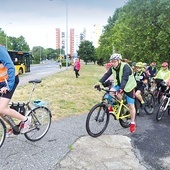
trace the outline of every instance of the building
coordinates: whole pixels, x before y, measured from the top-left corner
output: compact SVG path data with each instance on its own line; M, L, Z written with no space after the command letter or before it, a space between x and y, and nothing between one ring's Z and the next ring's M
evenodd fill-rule
M70 54L72 57L75 52L75 33L74 28L71 28L70 31L70 49L69 47L70 51Z
M88 40L92 42L95 48L97 48L99 45L99 39L102 33L102 26L98 25L94 25L93 27L88 30L87 31L85 27L82 32L78 32L73 28L69 29L68 40L68 52L72 57L78 51L80 43L85 40ZM63 32L59 29L61 28L56 28L56 49L63 49L65 52L66 41L65 32Z
M60 33L61 35L60 30L59 28L56 28L56 49L60 49L60 45L61 47L60 43L61 39L60 41Z

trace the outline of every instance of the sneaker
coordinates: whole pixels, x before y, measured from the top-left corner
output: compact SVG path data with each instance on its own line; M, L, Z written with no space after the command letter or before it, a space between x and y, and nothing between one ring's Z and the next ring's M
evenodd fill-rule
M28 132L29 129L31 124L31 116L27 117L27 119L24 123L24 121L21 122L20 127L21 131L20 129L20 133L24 133Z
M109 112L113 112L113 107L111 106L108 108Z
M145 103L141 103L140 108L143 110L145 106Z
M135 123L131 123L130 126L130 132L133 133L136 131L136 124Z
M8 137L12 137L13 135L13 131L11 127L10 130L9 128L6 134L7 139Z

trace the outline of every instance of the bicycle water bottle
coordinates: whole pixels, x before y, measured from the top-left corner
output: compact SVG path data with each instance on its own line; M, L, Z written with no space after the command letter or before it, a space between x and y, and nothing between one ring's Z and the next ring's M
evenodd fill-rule
M15 123L12 118L6 115L4 117L6 120L11 126L14 131L13 132L14 134L18 134L19 132L19 128Z

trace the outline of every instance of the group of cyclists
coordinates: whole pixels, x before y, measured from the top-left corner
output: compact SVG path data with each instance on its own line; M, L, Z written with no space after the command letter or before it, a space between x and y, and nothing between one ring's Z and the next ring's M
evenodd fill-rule
M121 54L115 53L113 54L112 54L110 58L110 62L106 64L106 71L105 73L99 81L101 83L95 85L95 88L98 88L101 84L105 87L114 87L115 90L116 88L117 94L116 92L117 97L123 94L124 93L125 94L125 98L128 105L131 116L130 131L132 133L136 131L136 126L135 119L136 115L135 100L136 98L140 102L140 106L142 110L143 109L145 105L145 101L143 99L141 94L144 92L145 87L151 88L151 81L154 80L157 89L160 85L161 86L160 82L163 81L168 85L166 86L162 86L161 88L162 92L166 92L165 91L170 84L170 71L168 68L168 64L167 62L163 62L159 71L156 66L156 62L152 62L148 67L146 63L138 62L132 62L132 65L125 61L122 61L122 57Z

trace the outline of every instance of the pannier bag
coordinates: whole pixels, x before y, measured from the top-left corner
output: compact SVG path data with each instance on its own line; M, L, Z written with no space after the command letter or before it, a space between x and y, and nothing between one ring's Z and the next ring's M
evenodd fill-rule
M25 111L26 111L25 107L25 103L13 102L11 103L10 104L10 108L15 110L20 113L20 114L25 115Z

